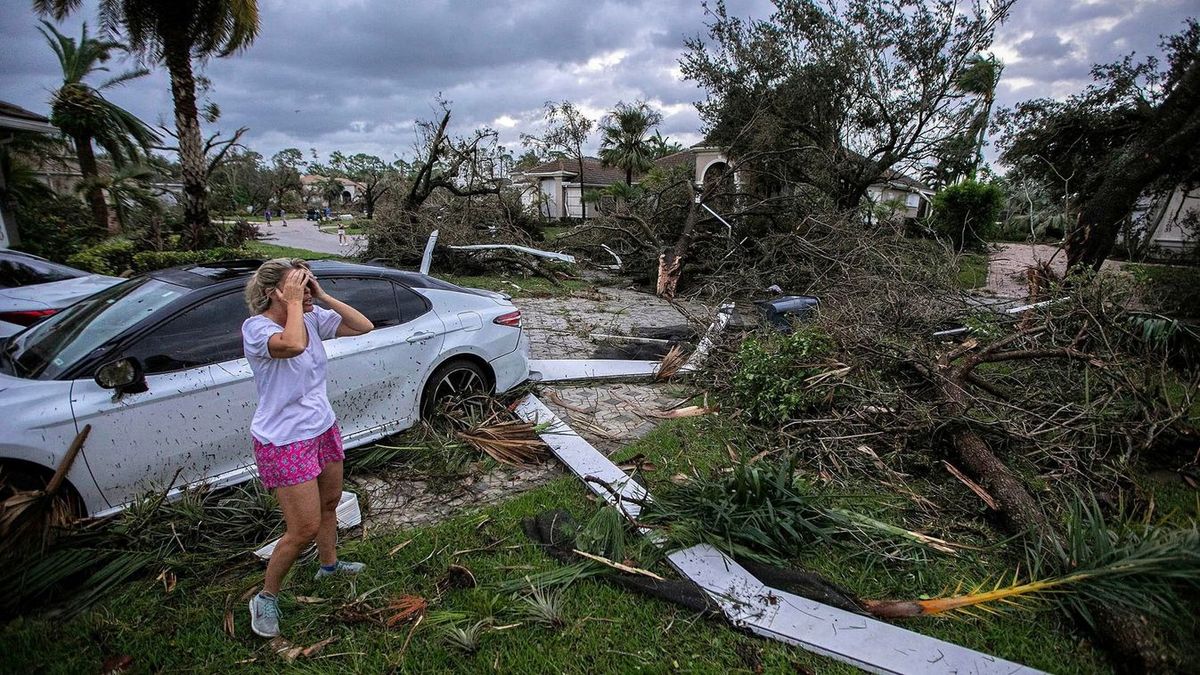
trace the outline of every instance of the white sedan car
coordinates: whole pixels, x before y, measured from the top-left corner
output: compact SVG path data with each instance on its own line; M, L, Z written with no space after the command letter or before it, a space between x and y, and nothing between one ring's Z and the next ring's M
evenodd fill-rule
M106 288L122 282L122 278L90 273L46 260L37 256L13 250L0 250L0 338L9 336L57 312L81 299Z
M243 355L240 328L248 313L242 298L245 281L260 261L234 261L167 269L132 279L94 295L7 339L0 353L0 480L16 487L36 486L55 470L77 432L90 423L92 431L66 478L81 515L103 516L118 511L149 491L209 484L220 487L247 480L255 474L249 428L257 397L251 371ZM520 312L501 294L459 287L427 276L382 267L316 260L311 268L329 293L362 311L377 327L367 335L328 340L328 393L348 449L410 427L447 397L465 391L505 391L528 379L528 342L521 327Z

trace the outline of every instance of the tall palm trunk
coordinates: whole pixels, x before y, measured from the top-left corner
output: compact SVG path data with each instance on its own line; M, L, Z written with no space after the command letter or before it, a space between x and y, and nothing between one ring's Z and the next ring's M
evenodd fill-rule
M114 235L120 228L110 228L107 207L102 190L97 183L99 175L98 167L92 146L92 140L89 135L81 133L71 135L75 148L80 172L87 186L85 197L91 211L93 222L98 232L108 232Z
M184 221L187 232L186 248L198 249L214 244L210 225L207 201L207 170L196 103L194 78L189 50L175 45L168 45L164 54L171 82L183 186Z

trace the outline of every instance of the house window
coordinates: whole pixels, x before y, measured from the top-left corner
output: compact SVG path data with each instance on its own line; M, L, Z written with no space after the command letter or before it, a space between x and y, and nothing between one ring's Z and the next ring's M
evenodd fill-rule
M920 195L916 193L910 193L906 195L905 201L906 207L911 208L918 208L920 201Z

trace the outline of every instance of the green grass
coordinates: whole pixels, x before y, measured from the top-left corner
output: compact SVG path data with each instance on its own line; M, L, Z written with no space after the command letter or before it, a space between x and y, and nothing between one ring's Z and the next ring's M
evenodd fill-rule
M360 235L364 233L362 226L352 225L346 225L346 235ZM324 233L332 234L336 235L338 226L335 224L331 225L323 225L319 226L319 230Z
M745 636L716 621L702 619L679 606L618 589L600 580L577 581L563 592L564 628L552 630L521 621L517 601L486 589L493 584L560 567L523 536L519 521L549 508L567 508L582 522L595 507L580 480L566 475L506 502L432 526L341 542L342 557L367 562L368 570L358 579L319 583L312 579L312 564L297 567L286 583L281 603L284 633L296 645L309 645L332 635L337 637L318 660L300 661L296 667L313 672L381 672L488 671L543 673L609 671L768 672L853 673L854 669L790 646ZM17 619L0 628L0 672L89 672L111 656L130 655L138 672L197 670L203 671L276 672L285 666L250 630L242 592L261 582L262 568L256 563L235 565L231 572L199 575L180 568L178 587L169 594L151 577L127 584L97 608L71 620L31 617ZM1105 672L1108 668L1097 653L1069 632L1052 613L1009 613L986 619L917 619L906 627L1053 672ZM976 558L933 557L923 562L872 564L851 552L815 546L799 563L872 598L913 597L952 589L959 579L979 580L1009 568L1010 561L988 548ZM621 452L618 459L642 453L659 468L649 475L651 489L664 489L673 474L711 471L730 463L730 449L746 458L763 450L755 432L721 416L670 421ZM377 606L389 597L415 593L431 600L431 610L457 613L459 627L494 617L495 625L523 624L503 631L485 630L477 653L467 655L446 644L432 620L422 624L401 656L409 625L389 630L370 623L345 623L335 613L348 599L372 590ZM439 592L438 583L451 563L470 568L482 587ZM892 498L870 514L896 523L906 516L901 504ZM231 596L237 636L222 632L225 603ZM299 604L294 596L323 597L327 602ZM989 535L981 530L973 541L986 546ZM411 542L391 556L388 552L406 541ZM229 551L232 560L246 552Z
M561 281L557 286L542 277L514 277L510 278L495 276L478 276L434 275L447 281L462 286L504 292L516 298L533 298L566 296L592 288L593 284L580 280L570 279Z
M266 259L280 257L284 257L308 259L336 259L342 257L336 254L324 253L299 248L283 246L257 241L249 241L242 247Z
M988 255L981 253L969 253L959 256L959 269L957 278L959 287L965 290L969 290L986 286L987 282L988 262Z

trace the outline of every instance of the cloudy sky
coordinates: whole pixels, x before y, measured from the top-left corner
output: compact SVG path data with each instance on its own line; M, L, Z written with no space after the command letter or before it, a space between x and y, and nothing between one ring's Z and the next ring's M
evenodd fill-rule
M262 33L248 50L234 57L209 61L204 71L214 84L209 96L223 110L217 129L251 128L244 142L267 157L284 147L313 148L324 158L330 151L367 152L388 159L411 154L414 120L432 118L438 93L453 103L453 125L460 133L485 124L500 132L503 144L520 154L519 133L537 130L546 100L572 100L594 119L619 101L646 100L664 113L662 133L687 145L700 140L700 122L693 103L704 95L693 83L681 80L678 65L685 38L705 32L705 17L700 0L428 0L419 3L390 0L259 0ZM1128 52L1157 53L1160 34L1179 32L1186 17L1200 14L1198 0L1018 0L1010 20L999 29L994 50L1006 64L999 97L1001 106L1041 96L1063 97L1084 87L1092 63L1111 61ZM0 10L0 99L46 115L51 88L62 80L58 63L39 32L28 0L2 0ZM161 70L112 92L108 97L151 123L171 123L171 100L165 71ZM765 18L771 9L768 0L727 0L732 14ZM86 0L83 9L59 27L64 34L77 36L82 19L95 26L94 0Z

